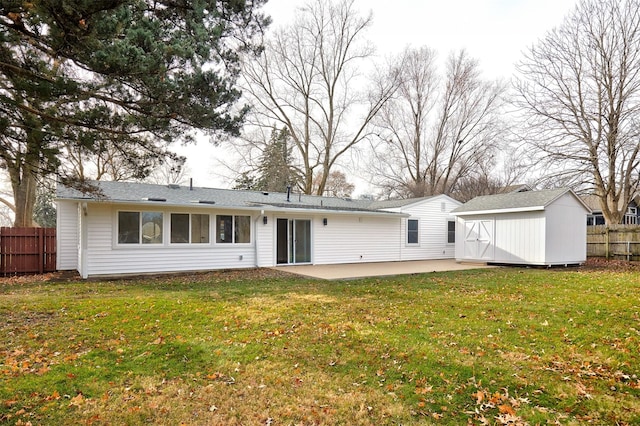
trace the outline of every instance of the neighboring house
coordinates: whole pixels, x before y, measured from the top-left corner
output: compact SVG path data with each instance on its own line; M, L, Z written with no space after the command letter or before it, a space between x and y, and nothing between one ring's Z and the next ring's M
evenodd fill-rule
M456 261L478 261L490 263L534 265L556 265L581 264L586 261L586 217L591 211L571 189L556 189L551 190L519 192L477 197L452 211L457 218Z
M595 195L587 195L581 197L582 201L591 209L591 214L587 216L587 226L605 225L605 221L600 204L599 197ZM625 214L622 220L622 224L632 225L636 225L640 224L640 195L636 195L630 201Z
M426 259L453 258L455 247L455 219L449 213L461 204L445 195L406 200L378 201L356 200L295 194L213 189L172 185L168 186L125 182L94 182L101 193L97 195L59 186L57 192L58 270L79 270L82 277L112 275L261 267L296 264L328 264Z

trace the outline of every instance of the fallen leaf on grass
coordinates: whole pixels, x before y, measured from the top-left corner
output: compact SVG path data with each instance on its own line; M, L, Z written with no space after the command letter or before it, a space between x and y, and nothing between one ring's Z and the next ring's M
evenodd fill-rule
M476 400L476 404L480 404L483 402L484 398L484 391L480 390L479 390L476 392L471 394L472 397Z
M504 414L515 415L515 410L510 406L506 404L502 404L504 405L499 405L498 408L501 414Z
M81 392L75 396L76 397L71 398L69 405L70 406L81 406L85 401L85 399Z
M56 389L53 393L45 398L46 401L57 400L59 400L61 396L57 390Z
M499 424L503 425L516 426L523 426L527 424L524 420L517 416L509 414L503 414L495 417L498 423Z

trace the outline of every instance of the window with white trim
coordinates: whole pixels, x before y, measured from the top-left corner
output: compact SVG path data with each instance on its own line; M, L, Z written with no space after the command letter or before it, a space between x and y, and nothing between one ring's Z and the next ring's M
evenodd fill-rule
M407 219L407 244L419 244L419 221L416 219Z
M119 244L163 244L163 216L162 212L144 212L120 211L118 214L118 230L117 232Z
M229 215L216 215L216 243L236 243L234 244L250 243L251 225L251 216Z
M171 226L170 235L170 242L173 244L192 244L209 243L209 214L203 214L172 213L170 222Z
M453 220L448 220L447 223L447 243L452 244L456 243L455 242L455 226L456 222Z

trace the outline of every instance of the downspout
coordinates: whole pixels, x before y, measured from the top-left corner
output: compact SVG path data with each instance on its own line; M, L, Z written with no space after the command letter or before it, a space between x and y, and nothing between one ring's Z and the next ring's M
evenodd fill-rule
M79 203L80 231L80 269L79 271L82 278L84 279L88 278L87 263L88 226L87 225L88 207L86 202L81 202L83 203Z
M258 224L260 220L264 215L264 210L261 210L259 215L258 215L254 221L254 251L255 267L258 268L260 264L259 260L258 237L259 232L258 231Z

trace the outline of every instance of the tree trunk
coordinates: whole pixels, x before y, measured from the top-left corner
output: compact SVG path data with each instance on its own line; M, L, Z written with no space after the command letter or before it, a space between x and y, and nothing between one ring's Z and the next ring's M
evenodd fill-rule
M30 169L25 171L18 182L12 182L15 200L15 215L14 226L19 227L31 227L35 226L33 219L33 212L36 199L36 180Z
M15 213L14 226L19 227L35 227L39 226L33 220L33 213L36 200L37 176L42 143L42 133L34 129L39 129L37 120L30 121L31 129L27 132L26 139L27 141L24 153L12 162L6 162L7 170L10 177L14 199Z

